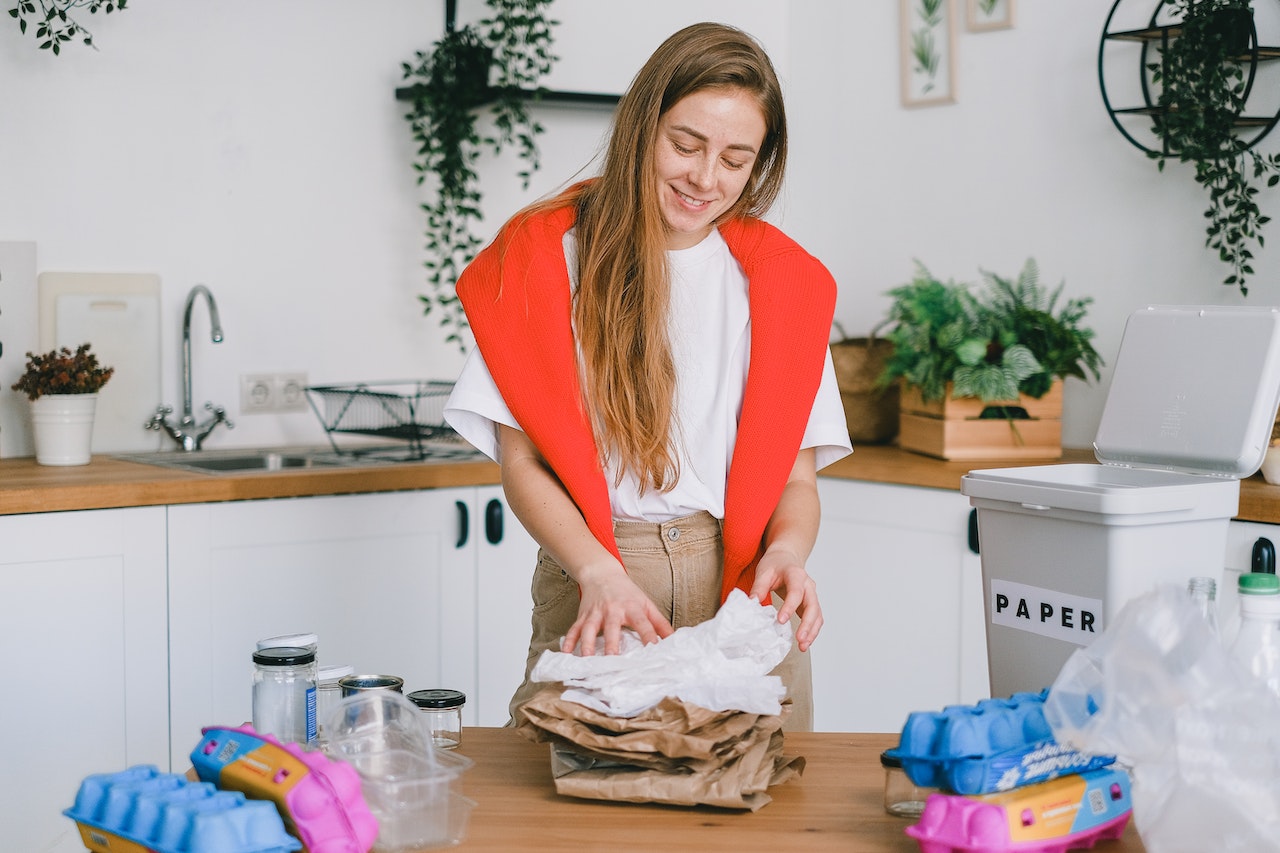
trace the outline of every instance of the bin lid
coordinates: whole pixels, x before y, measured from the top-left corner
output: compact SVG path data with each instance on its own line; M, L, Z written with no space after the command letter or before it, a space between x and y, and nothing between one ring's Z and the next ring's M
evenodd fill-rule
M1250 476L1260 468L1267 449L1280 400L1280 309L1271 307L1153 306L1135 312L1127 319L1094 446L1095 454L1100 463L1238 478Z

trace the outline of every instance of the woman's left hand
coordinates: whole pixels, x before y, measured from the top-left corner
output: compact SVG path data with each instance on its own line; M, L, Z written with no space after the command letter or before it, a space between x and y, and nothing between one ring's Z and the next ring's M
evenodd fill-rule
M777 616L780 623L787 623L794 614L799 614L801 621L795 635L798 648L803 652L807 651L820 632L823 622L823 617L817 594L816 583L806 570L803 562L795 553L783 548L769 548L761 558L757 566L755 578L750 595L763 604L771 604L771 593L777 593L784 599Z

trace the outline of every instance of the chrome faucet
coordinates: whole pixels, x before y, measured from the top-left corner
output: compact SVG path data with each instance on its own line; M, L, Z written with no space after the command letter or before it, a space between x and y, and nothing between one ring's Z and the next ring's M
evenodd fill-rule
M185 305L182 332L182 357L183 409L182 418L176 426L170 423L167 416L173 412L172 406L159 406L151 419L144 424L145 429L164 431L179 444L184 451L193 451L201 449L202 442L220 422L225 424L229 430L235 425L226 417L225 409L206 402L204 408L212 412L214 417L202 424L198 424L193 414L192 399L192 379L190 327L193 309L197 296L204 295L209 310L211 326L211 338L214 344L222 342L223 334L216 302L210 290L204 284L197 284L188 294Z

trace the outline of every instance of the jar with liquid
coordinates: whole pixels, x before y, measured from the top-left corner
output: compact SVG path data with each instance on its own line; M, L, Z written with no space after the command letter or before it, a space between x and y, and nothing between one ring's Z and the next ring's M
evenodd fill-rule
M428 689L411 692L406 696L423 712L433 745L439 749L452 749L460 745L462 734L461 714L465 703L465 694L459 691L446 689Z
M271 734L284 743L313 744L316 739L317 668L315 650L299 647L275 647L256 650L253 654L254 671L252 697L252 723L256 732Z

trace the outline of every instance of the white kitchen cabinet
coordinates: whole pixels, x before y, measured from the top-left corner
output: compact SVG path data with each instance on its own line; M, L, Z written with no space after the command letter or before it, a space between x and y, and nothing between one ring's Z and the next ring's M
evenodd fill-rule
M60 813L72 804L81 779L93 773L114 772L136 764L169 765L164 507L156 507L0 516L0 601L5 605L0 624L0 664L7 676L9 697L0 707L0 728L5 732L4 763L6 771L0 804L5 849L65 853L84 850L74 823Z
M974 702L989 695L979 557L968 549L969 502L955 491L819 478L822 518L820 533L807 567L817 583L825 624L813 648L815 728L820 731L898 732L910 712L938 710L949 704Z
M402 676L406 691L444 686L467 694L464 724L493 719L495 703L505 708L506 699L488 695L503 683L506 672L479 675L481 657L506 655L497 634L515 635L510 612L479 618L480 602L506 598L503 562L522 563L531 571L533 554L523 555L520 526L504 511L504 541L494 546L484 536L483 511L491 500L503 501L496 486L175 506L169 509L169 558L173 765L182 767L204 724L238 724L251 718L252 655L257 639L287 633L316 632L321 664L351 664L359 672ZM527 631L513 654L522 668ZM492 637L476 642L482 626L493 628Z

